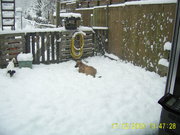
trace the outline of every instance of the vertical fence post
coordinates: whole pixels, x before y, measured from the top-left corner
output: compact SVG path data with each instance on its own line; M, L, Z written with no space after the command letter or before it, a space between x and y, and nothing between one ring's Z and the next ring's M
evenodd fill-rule
M47 64L51 63L50 62L50 33L48 31L46 34L47 40L46 41L47 55Z
M35 34L32 34L32 51L33 59L33 63L36 63L35 50Z
M25 34L25 53L30 53L30 34L26 33L28 34Z
M56 35L56 55L57 63L61 62L60 61L59 56L59 49L60 51L59 47L60 45L59 41L60 35L59 37L59 32L57 32Z
M52 32L51 35L51 52L52 54L51 53L52 57L51 55L52 58L53 63L55 61L55 57L54 53L55 53L54 40L54 32Z
M42 59L42 63L45 63L45 43L44 43L45 41L45 37L44 33L41 33L41 53Z
M37 64L40 64L40 55L41 57L40 53L40 50L39 39L40 41L39 36L40 36L39 33L36 33L36 48L37 46L36 50L37 48L36 53L36 60Z

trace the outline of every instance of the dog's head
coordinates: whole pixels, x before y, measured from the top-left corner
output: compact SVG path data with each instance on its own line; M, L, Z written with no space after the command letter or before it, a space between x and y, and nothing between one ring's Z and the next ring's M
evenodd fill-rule
M83 64L82 61L78 60L76 63L75 68L79 67Z
M10 74L10 78L11 77L17 72L14 70L9 70L6 72Z

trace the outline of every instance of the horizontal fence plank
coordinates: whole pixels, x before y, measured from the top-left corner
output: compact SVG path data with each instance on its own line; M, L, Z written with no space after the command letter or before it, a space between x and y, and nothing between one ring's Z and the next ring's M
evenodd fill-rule
M4 45L3 44L2 49L12 48L16 48L23 47L23 44L7 44L9 45Z
M94 48L94 44L92 43L86 43L84 46L84 48L89 48L90 47ZM66 45L65 43L65 45L63 44L61 48L64 49L68 49L72 47L70 45Z
M6 44L10 44L19 43L23 44L25 41L26 40L20 39L9 39L9 42L8 40L2 41Z
M17 57L16 53L15 55L4 55L2 58L6 60L6 59L10 59L15 58ZM6 62L7 64L7 61Z
M69 46L70 48L71 43L70 39L69 41L61 41L61 45L64 46ZM90 44L93 44L93 40L91 39L86 40L84 41L84 45L85 47ZM76 42L78 42L77 40Z
M70 54L70 49L66 49L68 50L61 50L62 54ZM84 48L83 51L83 53L94 50L93 48Z
M71 55L69 54L65 54L67 55L63 55L60 61L65 61L72 60L73 59ZM86 52L85 54L84 52L82 58L86 58L87 57L95 55L94 54L94 52Z
M8 34L4 34L0 35L0 37L6 38L7 37L15 37L24 36L26 34L24 33L6 33Z
M3 54L10 54L23 52L23 48L15 48L17 49L9 50L5 50L4 49Z

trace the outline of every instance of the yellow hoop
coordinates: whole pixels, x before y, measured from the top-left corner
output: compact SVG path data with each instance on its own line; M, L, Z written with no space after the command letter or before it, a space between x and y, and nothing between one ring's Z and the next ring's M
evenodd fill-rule
M71 42L71 55L74 59L78 59L82 57L83 53L84 41L84 35L80 33L76 34L76 35L72 37ZM76 48L74 43L75 41L76 36L80 35L78 36L80 36L80 48ZM78 55L77 53L78 51Z

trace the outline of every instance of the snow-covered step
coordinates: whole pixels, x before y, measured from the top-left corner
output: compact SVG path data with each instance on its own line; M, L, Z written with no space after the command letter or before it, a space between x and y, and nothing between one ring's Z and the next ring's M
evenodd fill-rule
M4 19L3 21L3 25L13 25L14 24L14 20L13 19L9 20L11 19Z
M6 12L2 14L2 17L14 17L14 12Z
M1 0L1 11L2 25L2 30L4 30L4 27L11 26L11 29L15 29L15 0Z

